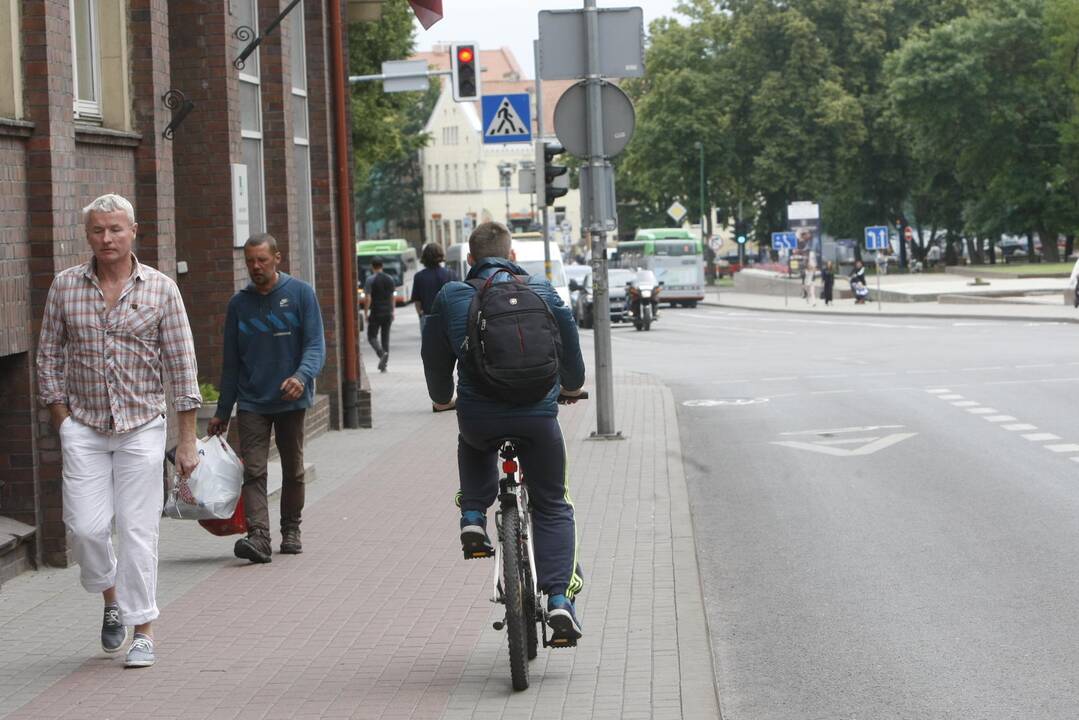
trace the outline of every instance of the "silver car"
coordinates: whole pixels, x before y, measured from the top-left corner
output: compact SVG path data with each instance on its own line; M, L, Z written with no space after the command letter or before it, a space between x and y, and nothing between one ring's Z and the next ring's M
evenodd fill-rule
M631 320L627 299L627 284L637 276L633 271L619 268L608 268L608 282L611 323L627 322ZM577 298L574 307L574 312L579 328L593 328L593 288L590 272L578 286Z

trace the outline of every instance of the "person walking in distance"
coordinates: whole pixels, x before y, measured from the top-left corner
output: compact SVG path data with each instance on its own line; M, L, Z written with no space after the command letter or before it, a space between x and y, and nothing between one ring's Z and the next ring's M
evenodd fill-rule
M242 496L249 535L235 542L234 555L255 563L269 563L272 558L266 483L270 437L273 431L282 466L281 518L281 554L302 553L300 526L305 497L303 449L305 412L313 403L315 377L321 372L325 357L324 330L320 308L312 286L277 269L281 259L274 236L267 234L252 235L244 247L244 257L251 283L231 298L226 314L220 396L215 417L208 423L208 432L213 436L227 432L233 405L238 406L237 419L244 473Z
M835 275L834 266L832 261L828 261L821 273L823 285L822 298L826 306L830 305L833 299Z
M414 303L420 322L421 334L426 321L426 317L430 314L437 294L446 283L454 279L450 270L442 265L445 256L442 248L434 243L428 243L423 249L421 256L421 261L425 268L416 274L413 280L413 287L410 302Z
M138 228L130 201L109 193L94 200L82 212L92 260L58 273L49 289L36 359L40 393L61 443L63 515L74 559L80 566L80 582L87 591L102 594L105 603L100 646L108 654L121 652L134 625L134 636L125 658L126 667L150 667L156 660L151 623L160 615L156 602L159 526L163 506L162 477L166 438L166 401L161 372L169 374L178 423L177 471L186 478L196 468L195 415L201 404L193 339L182 298L173 279L139 262L132 250ZM119 547L114 549L112 538L114 521Z
M394 296L396 283L389 275L383 272L383 261L376 257L371 264L372 272L365 284L364 317L367 328L368 341L379 358L379 372L386 372L388 363L390 328L394 318L395 306Z

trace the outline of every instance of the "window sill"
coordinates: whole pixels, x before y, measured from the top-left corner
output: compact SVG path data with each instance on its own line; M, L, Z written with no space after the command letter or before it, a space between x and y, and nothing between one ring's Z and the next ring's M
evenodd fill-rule
M32 137L35 126L33 122L0 117L0 136L6 136L24 138Z
M140 133L119 131L88 125L76 125L75 132L76 142L91 144L125 147L137 147L141 142L142 137Z

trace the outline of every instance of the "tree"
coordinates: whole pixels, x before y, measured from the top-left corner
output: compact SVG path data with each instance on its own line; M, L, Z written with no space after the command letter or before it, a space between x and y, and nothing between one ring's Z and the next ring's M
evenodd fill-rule
M422 181L415 155L428 141L421 132L437 94L437 88L427 93L385 93L380 82L364 82L352 87L351 97L354 183L357 216L362 233L370 221L396 222L419 227L422 234ZM413 14L404 0L394 0L383 4L381 17L377 22L351 24L350 29L350 74L379 74L382 61L406 59L414 52Z

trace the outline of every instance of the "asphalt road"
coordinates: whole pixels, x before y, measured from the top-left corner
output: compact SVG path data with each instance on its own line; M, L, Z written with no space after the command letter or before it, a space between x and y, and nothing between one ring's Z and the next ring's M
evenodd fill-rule
M1079 427L1074 406L1079 395L1079 339L1072 326L1018 322L890 319L838 317L834 319L702 308L666 311L648 334L621 326L613 331L616 369L660 374L675 393L721 701L725 720L948 718L1079 718L1079 483Z

